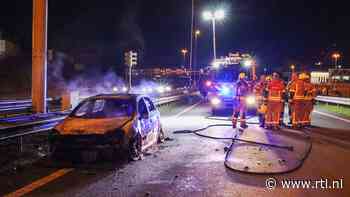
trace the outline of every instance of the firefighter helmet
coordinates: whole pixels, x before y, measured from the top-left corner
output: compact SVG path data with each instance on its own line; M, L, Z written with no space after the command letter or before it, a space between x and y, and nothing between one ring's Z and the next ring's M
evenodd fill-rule
M242 72L239 74L239 79L244 79L246 75L244 74L246 73Z
M305 80L309 79L309 75L305 73L301 73L301 75L300 73L298 78L301 80Z
M267 81L271 81L272 80L272 76L270 75L269 74L266 78Z

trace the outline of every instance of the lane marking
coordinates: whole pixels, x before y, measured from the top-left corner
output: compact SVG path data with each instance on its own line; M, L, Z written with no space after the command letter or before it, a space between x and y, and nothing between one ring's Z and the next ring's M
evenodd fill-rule
M324 116L330 117L334 119L340 120L345 122L350 123L350 120L348 119L343 118L330 114L322 112L315 110L314 111L314 112L320 114Z
M177 118L185 113L186 113L190 111L200 104L202 102L200 101L186 108L182 111L175 115L174 118Z
M74 170L75 169L69 168L64 168L59 170L58 170L47 176L35 181L30 184L23 187L15 191L4 196L5 197L18 197L23 196L55 180Z
M15 191L4 196L5 197L18 197L23 196L47 184L57 179L74 170L75 169L69 168L66 168L55 171L54 173L53 173L45 177L35 181L30 184L23 187ZM176 118L190 111L200 104L202 102L200 101L186 108L182 111L174 116Z

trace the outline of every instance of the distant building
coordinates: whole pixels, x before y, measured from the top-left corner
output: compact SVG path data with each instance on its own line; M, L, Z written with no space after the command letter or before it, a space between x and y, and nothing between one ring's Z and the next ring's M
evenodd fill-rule
M178 76L187 74L185 69L176 68L142 68L144 69L139 68L137 69L133 69L132 71L132 75L136 75L136 76L140 75L147 76L176 76L176 75Z
M329 69L329 73L330 77L331 80L337 82L342 82L349 83L350 81L350 69L344 69L340 68L338 69Z
M310 73L311 83L316 84L318 84L327 83L329 79L329 72L321 71L313 71Z

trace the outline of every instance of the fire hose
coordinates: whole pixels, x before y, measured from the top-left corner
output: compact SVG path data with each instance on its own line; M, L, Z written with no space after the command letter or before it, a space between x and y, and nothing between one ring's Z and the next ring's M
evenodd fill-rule
M293 152L295 150L293 146L289 145L282 145L270 143L266 143L255 141L250 140L242 139L239 138L239 133L243 132L245 130L236 129L236 132L233 137L220 137L212 136L201 133L201 132L213 127L232 127L232 124L211 124L205 127L193 130L181 130L175 131L172 133L177 134L182 134L191 133L197 135L197 136L216 140L232 140L232 142L228 148L226 146L225 150L226 152L224 164L227 168L234 170L237 170L227 165L229 155L231 152L236 141L242 142L255 145L270 147L274 148L281 149ZM312 144L311 139L310 141L310 145L308 149L306 151L305 157L301 160L299 165L292 169L287 171L282 172L285 173L293 171L299 168L303 163L303 162L308 156L311 151L312 147ZM307 132L303 131L303 132L306 136L307 139L310 139L310 137ZM249 124L256 124L253 122L246 122ZM253 172L256 174L267 174L265 173L261 173ZM270 174L272 173L267 173Z

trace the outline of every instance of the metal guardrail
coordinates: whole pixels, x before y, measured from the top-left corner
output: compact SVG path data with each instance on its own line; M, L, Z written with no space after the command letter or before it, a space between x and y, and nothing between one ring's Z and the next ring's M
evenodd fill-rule
M330 103L334 104L350 106L350 98L338 97L322 96L317 96L315 100L321 102Z
M32 122L26 123L19 125L14 126L1 129L0 128L0 132L2 129L3 131L11 129L21 129L25 130L27 129L29 131L22 131L24 132L18 131L3 137L0 137L0 141L1 141L13 138L18 138L18 137L22 138L23 136L35 134L47 131L53 128L55 124L56 123L62 120L67 116L65 115L61 115L63 116L58 116L54 118L43 120ZM190 95L188 94L183 94L181 95L171 96L160 98L154 99L154 103L158 106L165 104L166 104L179 100L184 97ZM30 129L31 126L36 127L40 127L37 129ZM41 126L47 125L46 124L51 126L42 128Z
M21 113L27 113L31 112L32 108L32 100L30 99L25 99L21 100L4 100L0 101L0 116L8 117L14 114ZM49 102L53 101L53 99L51 98L47 98L46 101ZM10 114L9 114L10 112L14 112Z

